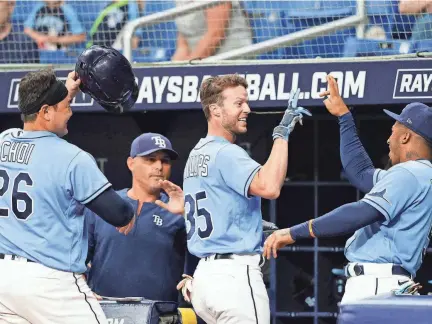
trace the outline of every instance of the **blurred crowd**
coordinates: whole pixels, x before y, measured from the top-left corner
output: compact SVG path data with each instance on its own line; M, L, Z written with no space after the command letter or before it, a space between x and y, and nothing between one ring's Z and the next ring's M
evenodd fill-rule
M97 12L91 15L91 20L89 24L87 13L77 12L76 1L70 0L55 1L51 0L25 2L12 0L0 0L0 63L38 63L40 51L52 51L76 49L82 49L94 44L111 46L122 51L123 28L127 22L149 14L146 9L146 0L124 0L100 1L97 7L90 7L90 0L88 11L96 8ZM220 53L247 46L255 42L254 29L250 22L250 16L244 9L245 3L241 1L233 1L209 8L197 10L174 19L176 40L174 47L167 57L171 60L179 61L203 58ZM400 15L416 15L417 19L412 29L412 40L432 39L432 0L400 0L398 4ZM138 29L133 37L132 44L133 50L145 46L146 38L152 37ZM19 24L12 19L17 6L30 6L31 2L31 7L26 17ZM199 0L174 0L173 5L180 7ZM161 39L168 36L160 33ZM371 36L379 38L379 33ZM87 2L81 1L85 6Z
M0 63L38 63L38 50L66 50L72 48L83 48L93 44L110 46L122 50L123 27L128 22L146 14L144 0L114 0L106 3L92 25L90 30L86 30L83 24L83 20L68 0L59 1L45 0L33 7L21 28L14 23L11 18L16 8L16 0L0 0ZM188 60L194 58L203 58L221 52L245 46L252 44L252 36L250 27L238 1L234 1L207 9L195 11L175 19L177 30L176 48L172 56L172 60ZM142 37L139 30L132 40L133 48L138 48ZM182 6L191 2L190 0L175 0L176 6Z

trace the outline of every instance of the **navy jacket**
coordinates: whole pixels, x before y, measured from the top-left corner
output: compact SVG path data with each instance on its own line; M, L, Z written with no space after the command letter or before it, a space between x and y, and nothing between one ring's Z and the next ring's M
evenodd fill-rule
M178 294L176 287L184 270L186 247L185 221L183 217L169 212L152 203L144 203L132 231L126 236L118 232L115 228L87 209L86 221L89 234L89 244L88 261L92 262L88 274L88 283L92 291L102 296L119 297L143 297L151 300L178 301ZM128 188L116 192L123 198L131 203L136 211L138 207L138 201L132 199L127 196ZM162 194L161 201L168 201L167 194Z

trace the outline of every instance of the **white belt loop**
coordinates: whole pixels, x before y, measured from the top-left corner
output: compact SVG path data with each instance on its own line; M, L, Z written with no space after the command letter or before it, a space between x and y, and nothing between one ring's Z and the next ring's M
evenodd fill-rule
M12 260L12 255L5 254L4 256L4 260Z

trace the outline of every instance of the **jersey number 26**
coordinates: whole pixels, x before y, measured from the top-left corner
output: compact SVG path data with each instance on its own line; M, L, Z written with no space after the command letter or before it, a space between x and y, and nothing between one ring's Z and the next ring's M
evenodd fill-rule
M21 172L14 178L16 179L11 179L9 175L6 170L0 168L0 199L5 199L4 195L5 195L10 187L12 192L10 195L12 209L13 213L17 218L21 220L25 220L32 214L33 210L33 202L30 196L25 192L19 190L19 186L20 182L24 182L28 186L33 186L33 181L27 172ZM0 217L9 217L9 208L0 208ZM19 200L23 202L25 206L24 210L19 210L18 205Z
M213 231L213 227L212 218L210 213L206 208L199 207L200 201L207 198L206 191L201 191L194 195L188 194L185 197L185 210L187 210L186 217L187 239L190 240L196 231L198 235L201 239L205 239L209 237ZM206 226L200 227L200 226L204 222ZM200 222L197 227L196 221ZM189 209L186 208L189 207Z

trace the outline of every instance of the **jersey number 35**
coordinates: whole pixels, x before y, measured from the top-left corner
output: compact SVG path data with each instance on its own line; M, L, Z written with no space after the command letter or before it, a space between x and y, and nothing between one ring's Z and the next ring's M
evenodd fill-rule
M189 241L196 232L201 239L205 239L209 237L213 231L213 226L211 213L206 209L200 206L200 201L201 201L207 198L206 191L201 191L194 195L188 194L185 197L186 222L187 238Z

